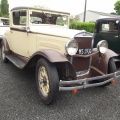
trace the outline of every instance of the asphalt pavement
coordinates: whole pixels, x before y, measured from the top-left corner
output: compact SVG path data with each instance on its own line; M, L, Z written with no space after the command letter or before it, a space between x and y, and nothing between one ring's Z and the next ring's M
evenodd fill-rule
M8 62L7 64L3 63L2 62L0 58L0 120L120 120L120 80L118 80L113 84L105 88L95 87L97 88L91 88L83 90L79 90L78 94L74 94L70 92L61 92L59 93L57 101L51 105L47 106L45 105L40 101L36 86L35 75L35 70L28 69L22 70L20 70L13 65L12 63Z

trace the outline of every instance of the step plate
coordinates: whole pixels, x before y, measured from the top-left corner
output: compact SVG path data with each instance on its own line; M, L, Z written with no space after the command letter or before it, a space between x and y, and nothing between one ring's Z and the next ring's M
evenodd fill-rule
M15 56L16 55L10 54L12 55L6 55L6 58L10 61L17 67L21 69L24 68L24 67L26 64Z

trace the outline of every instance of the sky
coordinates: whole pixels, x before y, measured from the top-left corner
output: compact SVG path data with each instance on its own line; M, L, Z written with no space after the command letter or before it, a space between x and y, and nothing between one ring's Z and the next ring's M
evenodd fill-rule
M13 7L24 6L28 6L32 7L36 5L44 6L50 8L48 9L54 10L68 12L72 15L76 15L81 13L85 11L84 10L85 0L8 0L9 6L10 11ZM115 12L114 9L114 4L118 1L116 0L87 0L87 6L86 10L91 10L101 12L108 13Z

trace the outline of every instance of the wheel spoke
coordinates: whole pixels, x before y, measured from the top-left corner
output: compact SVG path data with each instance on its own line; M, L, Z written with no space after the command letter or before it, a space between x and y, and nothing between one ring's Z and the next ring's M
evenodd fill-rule
M48 95L49 91L49 84L48 75L45 67L41 66L43 67L40 67L39 72L39 83L40 89L43 95L46 96Z

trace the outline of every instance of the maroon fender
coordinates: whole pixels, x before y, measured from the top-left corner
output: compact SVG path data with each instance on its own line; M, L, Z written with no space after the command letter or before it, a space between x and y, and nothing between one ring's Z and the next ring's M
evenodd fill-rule
M109 48L105 54L101 54L99 53L93 56L92 57L92 61L91 66L93 66L101 71L102 73L107 74L108 72L108 65L109 59L113 57L118 56L118 54L117 54L111 50Z
M50 61L51 62L68 62L68 60L65 55L63 55L60 53L56 51L48 49L44 49L46 50L41 50L37 52L33 55L33 57L37 55L40 55L44 57Z

